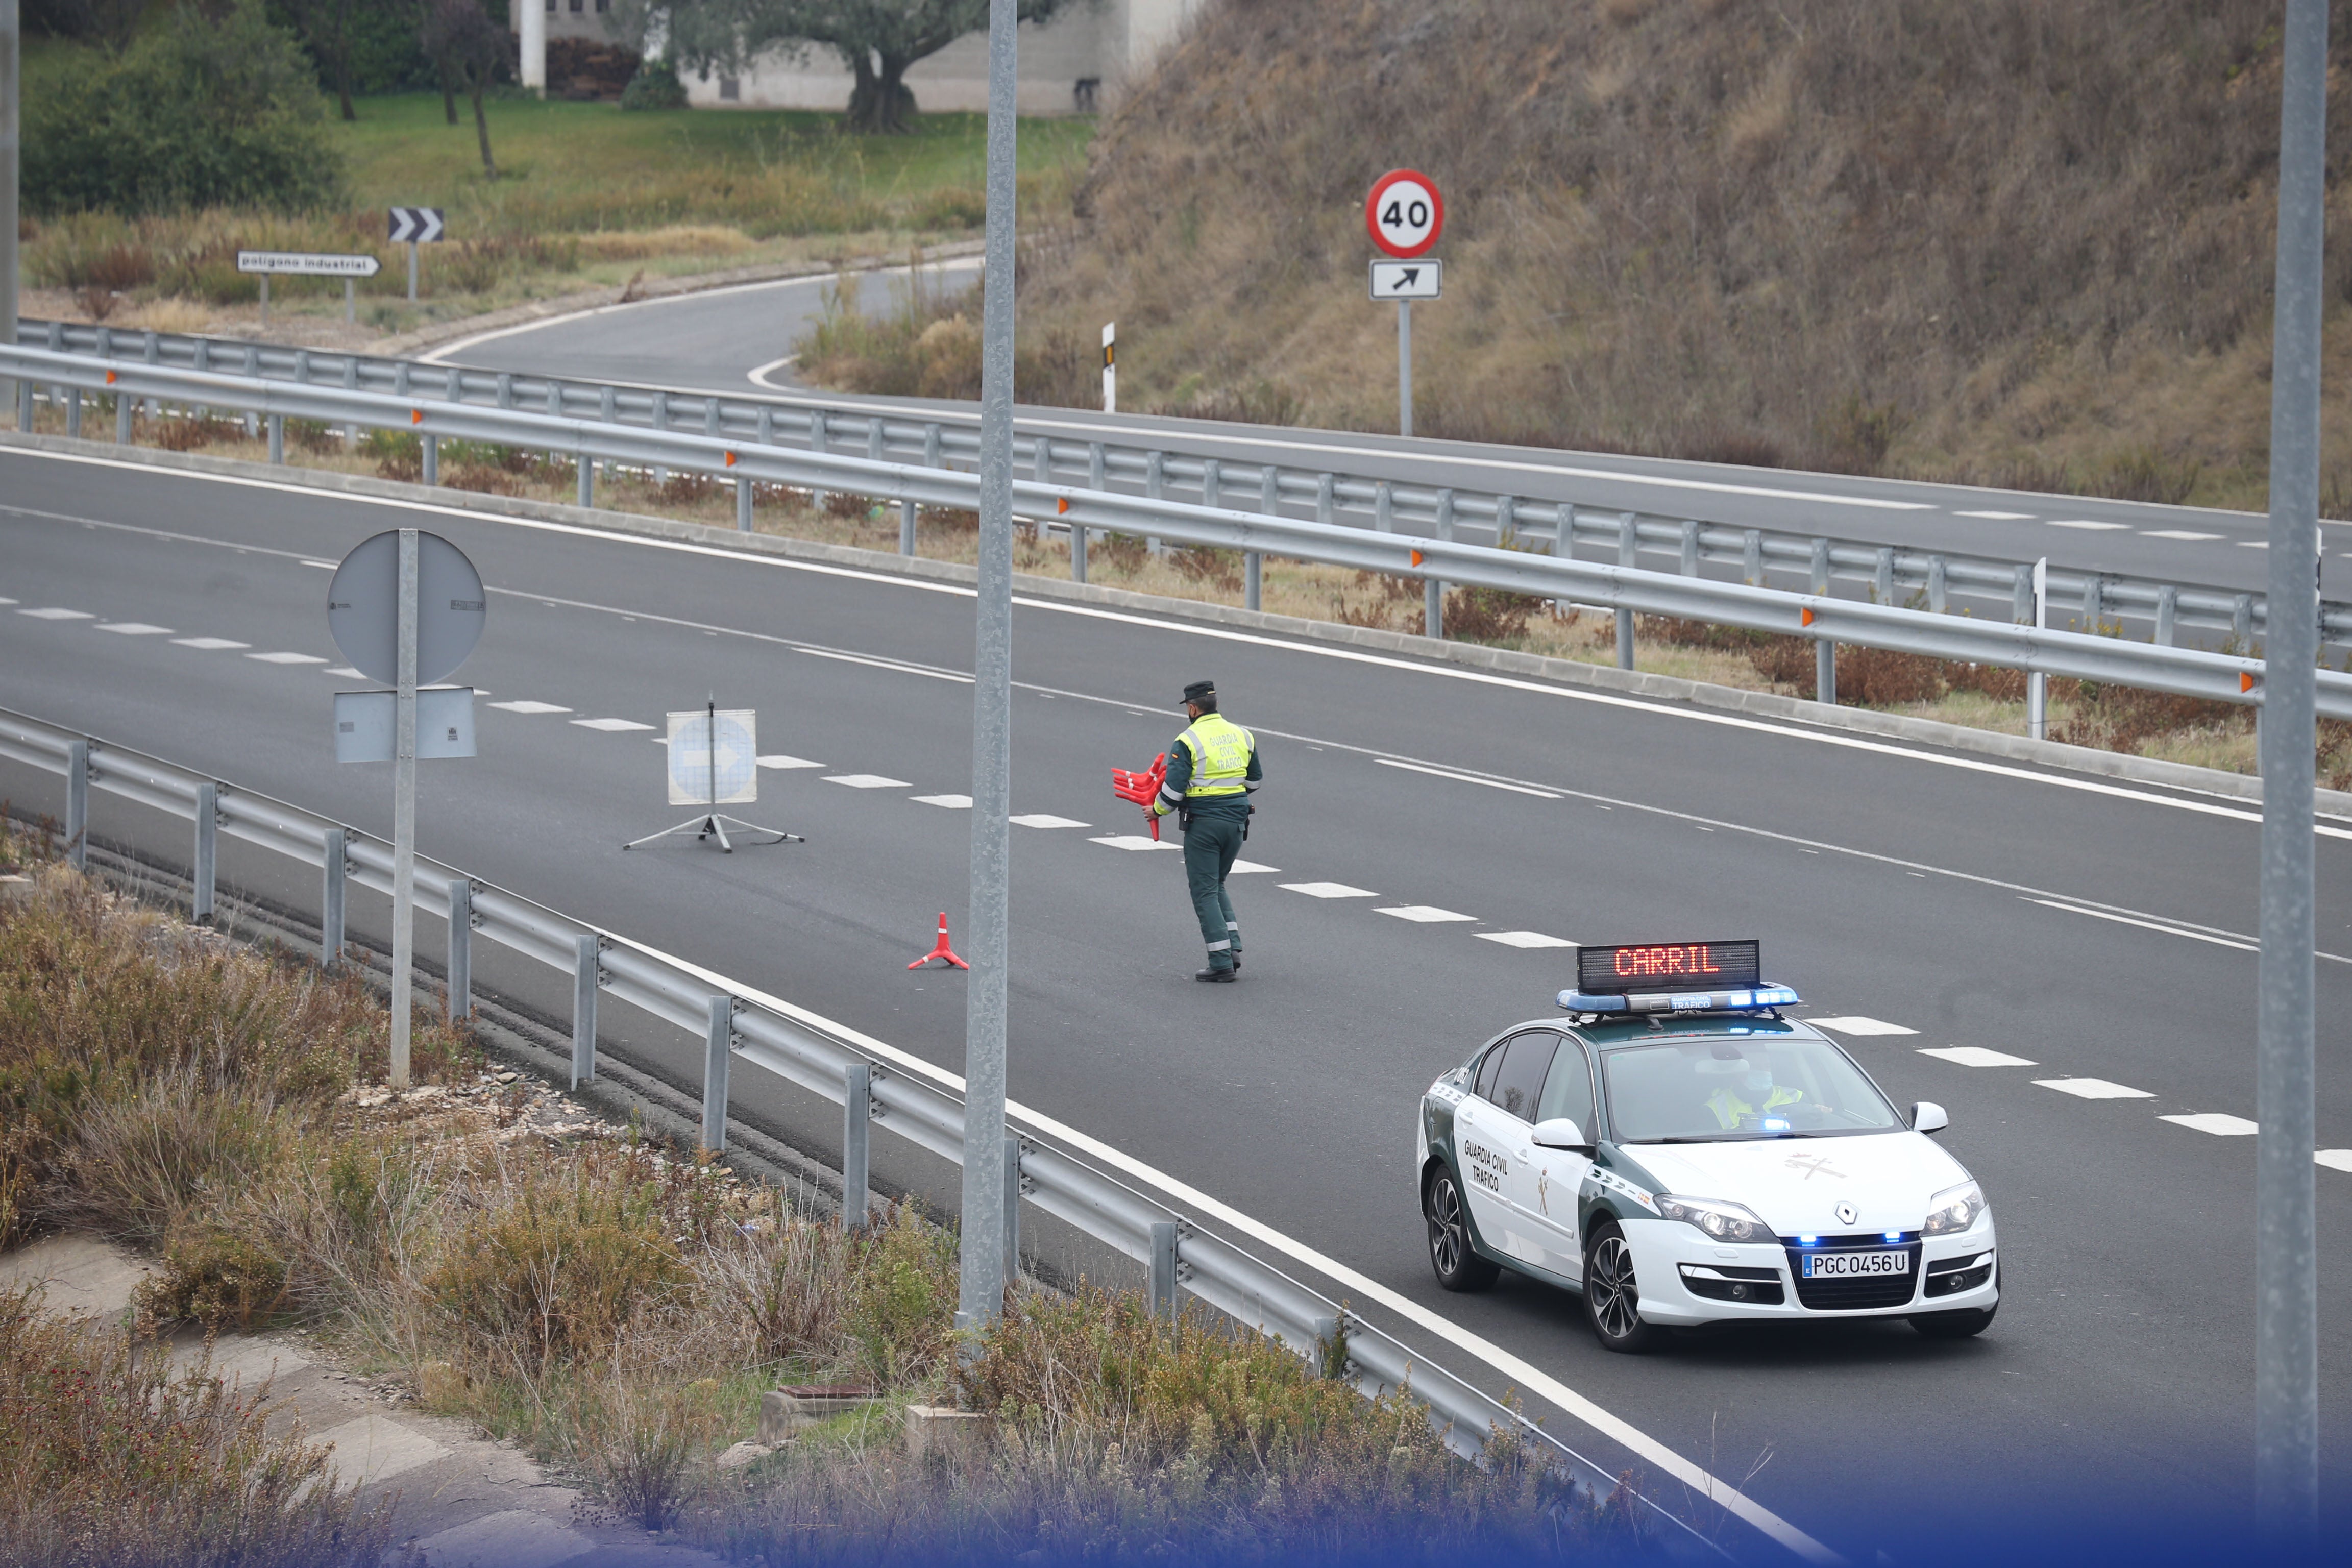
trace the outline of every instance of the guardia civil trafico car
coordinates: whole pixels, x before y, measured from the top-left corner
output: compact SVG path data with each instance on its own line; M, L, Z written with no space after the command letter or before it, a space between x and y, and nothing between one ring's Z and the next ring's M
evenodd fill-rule
M1900 1317L1931 1338L1980 1334L1995 1319L2000 1282L1993 1219L1979 1184L1930 1135L1948 1124L1942 1107L1922 1101L1901 1113L1838 1044L1786 1013L1797 993L1762 982L1758 941L1580 947L1577 986L1557 998L1567 1016L1506 1029L1424 1093L1416 1133L1420 1194L1435 1278L1449 1291L1482 1290L1506 1268L1581 1294L1591 1328L1607 1349L1630 1352L1652 1349L1665 1330L1730 1322Z

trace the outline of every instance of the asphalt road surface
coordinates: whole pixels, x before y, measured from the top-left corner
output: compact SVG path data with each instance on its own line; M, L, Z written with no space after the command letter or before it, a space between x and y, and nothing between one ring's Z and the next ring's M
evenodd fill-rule
M1529 447L1024 406L1019 429L1072 440L1102 439L1252 464L1265 462L1605 509L1623 508L1717 523L2021 561L2048 556L2055 565L2248 592L2266 589L2267 518L2239 512ZM800 279L615 306L457 342L429 357L466 366L753 395L769 392L793 403L846 410L878 407L922 416L977 417L977 404L814 392L799 386L789 361L822 310L830 279ZM2352 523L2326 526L2326 593L2338 598L2352 595L2352 569L2333 563L2352 553ZM868 312L887 309L907 276L902 267L864 278L858 301ZM935 285L962 286L980 276L976 258L961 258L926 273ZM1367 374L1394 377L1393 360L1366 368Z
M2257 817L2240 804L1144 615L1025 601L1015 609L1012 1092L1499 1344L1859 1562L2027 1515L2237 1521L2251 1497L2253 1139L2225 1131L2252 1113ZM423 769L422 852L809 1007L954 1070L964 1034L961 977L904 967L966 903L972 601L940 584L15 451L0 458L0 703L387 832L388 770L332 763L330 693L352 686L324 626L326 568L363 536L405 523L442 531L473 556L491 591L488 631L459 678L481 687L478 759ZM1423 1087L1507 1024L1544 1015L1567 973L1560 949L1516 943L1748 935L1899 1103L1933 1099L1952 1113L1944 1142L1983 1182L2002 1231L2007 1298L1983 1339L1930 1343L1896 1321L1687 1337L1640 1359L1600 1351L1570 1295L1513 1279L1475 1298L1440 1293L1425 1263L1411 1158ZM1243 984L1208 988L1177 856L1103 842L1139 831L1106 777L1168 746L1182 684L1208 676L1262 742L1269 780L1234 893L1248 952ZM741 814L807 835L807 845L735 854L617 847L669 821L655 726L707 696L759 710L763 795ZM2343 1071L2352 964L2323 958L2319 1145L2352 1150L2352 1082ZM2326 824L2317 842L2320 948L2352 955L2352 825ZM2352 1153L2318 1180L2324 1300L2351 1291ZM2340 1395L2325 1405L2323 1496L2352 1489L2352 1433ZM2339 1312L2323 1320L2323 1386L2347 1387L2352 1334ZM0 794L55 807L56 778L2 766ZM95 832L142 833L137 809L98 794ZM1620 1450L1534 1400L1560 1435L1608 1463ZM2032 1064L1973 1068L1929 1052L1986 1047ZM691 1065L701 1041L671 1032L640 1047ZM1414 1330L1410 1337L1465 1373L1475 1360ZM2085 1099L2086 1079L2138 1092Z

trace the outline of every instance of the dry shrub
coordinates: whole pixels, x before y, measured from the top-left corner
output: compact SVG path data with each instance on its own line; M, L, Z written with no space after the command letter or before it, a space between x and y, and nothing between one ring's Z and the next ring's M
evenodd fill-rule
M189 414L155 422L152 429L154 444L166 451L189 452L219 443L246 439L246 432L241 421L223 416Z
M720 482L700 472L672 471L654 489L656 499L664 504L680 506L695 505L709 500L719 493Z
M866 521L872 517L878 504L871 497L838 490L826 492L824 510L827 515L845 520Z
M1516 645L1527 639L1529 618L1544 608L1545 601L1538 597L1483 587L1466 586L1445 594L1442 628L1450 639L1496 645Z
M390 1505L362 1510L334 1478L328 1447L310 1442L299 1426L271 1434L267 1391L226 1387L205 1361L174 1371L167 1348L37 1314L28 1292L0 1293L0 1560L26 1568L171 1568L194 1563L260 1568L355 1568L378 1563L390 1544Z
M575 1393L566 1445L567 1457L593 1480L601 1495L620 1513L648 1531L669 1529L688 1498L690 1467L713 1448L731 1423L721 1406L715 1380L699 1380L682 1388L661 1375L633 1375L617 1368L607 1376L584 1382Z
M448 488L481 493L514 497L524 493L514 475L502 468L485 464L465 464L443 469L440 476L441 484Z
M2192 731L2245 733L2253 728L2254 710L2247 707L2124 686L2068 683L2074 686L2071 719L2052 733L2052 740L2134 753L2149 739Z
M1259 377L1244 386L1197 390L1181 401L1151 405L1146 411L1152 415L1209 420L1278 426L1297 425L1304 402L1300 396L1289 389ZM1089 399L1084 396L1072 400L1073 405L1085 405Z
M1944 695L1949 681L1948 662L1909 653L1846 645L1838 649L1836 684L1839 701L1850 705L1892 707L1935 701Z
M1951 689L1978 692L1996 701L2019 702L2025 700L2028 688L2028 675L2024 670L1999 666L1966 663L1951 666L1947 678Z
M1210 546L1190 546L1173 550L1166 558L1171 567L1180 575L1191 582L1227 592L1239 592L1243 589L1242 552Z

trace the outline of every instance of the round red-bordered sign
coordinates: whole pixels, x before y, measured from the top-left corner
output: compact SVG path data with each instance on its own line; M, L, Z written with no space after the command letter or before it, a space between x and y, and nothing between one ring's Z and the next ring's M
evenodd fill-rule
M1384 174L1372 185L1365 209L1367 229L1374 244L1390 255L1404 259L1421 256L1436 244L1444 226L1444 203L1433 181L1415 171L1402 168Z

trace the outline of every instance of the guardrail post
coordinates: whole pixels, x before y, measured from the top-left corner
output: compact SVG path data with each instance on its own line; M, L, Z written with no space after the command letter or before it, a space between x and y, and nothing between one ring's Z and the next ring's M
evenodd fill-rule
M880 461L885 458L886 431L884 422L877 416L869 416L866 421L866 456L870 460Z
M1318 475L1318 479L1315 520L1320 524L1333 523L1336 497L1336 476L1328 471Z
M2032 564L2019 563L2013 567L2012 583L2012 625L2030 625L2034 617L2034 599Z
M749 474L738 474L736 481L736 519L739 531L749 532L753 531L754 481Z
M1424 579L1424 635L1439 638L1444 638L1444 583L1433 576ZM1438 491L1435 510L1434 538L1450 542L1454 534L1454 492L1448 487Z
M938 422L925 422L922 463L925 468L936 468L941 467L941 427Z
M1204 507L1215 508L1222 505L1222 466L1219 458L1210 458L1202 460L1202 503Z
M1157 1221L1150 1224L1150 1300L1151 1312L1156 1317L1176 1318L1177 1313L1177 1276L1179 1226L1176 1221Z
M144 363L156 364L161 363L161 342L159 334L151 329L142 333L142 359ZM159 398L150 397L147 410L150 420L160 420L162 416L162 404Z
M1560 501L1555 506L1554 526L1550 552L1557 558L1572 558L1574 545L1575 507L1571 501Z
M917 536L918 505L914 500L909 499L900 501L899 552L904 556L911 558L917 554ZM1082 572L1077 580L1083 581L1083 537L1080 533L1077 561Z
M1890 605L1894 603L1895 568L1895 552L1891 547L1882 547L1877 550L1874 564L1873 587L1874 602L1884 605Z
M1009 1286L1019 1274L1021 1175L1022 1145L1018 1136L1007 1135L1003 1141L1003 1253L1005 1279Z
M115 396L116 441L118 445L129 446L133 440L133 419L137 399L124 393L118 393Z
M438 485L438 437L431 434L421 436L421 482L429 487Z
M584 447L577 455L576 504L583 510L593 505L594 459Z
M1146 498L1151 500L1162 500L1165 479L1165 454L1156 449L1146 453ZM1164 543L1157 535L1147 535L1147 549L1151 555L1158 556L1164 552Z
M845 1231L861 1230L866 1223L870 1200L868 1176L872 1065L859 1062L845 1068L845 1138L844 1142L842 1221Z
M511 410L514 406L514 378L510 373L499 373L495 385L496 406L502 410Z
M1263 552L1252 551L1245 553L1245 607L1252 611L1262 610ZM1280 469L1269 462L1261 467L1260 512L1269 516L1278 516Z
M2252 595L2242 594L2235 596L2232 602L2232 637L2242 654L2249 653L2252 646L2253 603Z
M345 829L329 828L322 835L322 881L320 966L331 973L340 969L345 941L345 900L348 868Z
M400 360L394 363L394 390L396 396L406 397L410 395L412 388L411 363L405 360ZM206 347L205 340L198 339L196 345L199 369L204 369L202 362Z
M17 400L17 429L28 433L34 428L35 384L31 380L21 380L16 384Z
M1701 524L1695 521L1685 520L1681 523L1679 572L1682 576L1694 577L1699 575Z
M470 879L459 877L447 882L446 1020L455 1027L472 1016L470 973L470 939L474 922Z
M599 938L592 934L576 939L571 1085L573 1089L595 1079L597 993L601 980L600 964L601 945Z
M1948 602L1946 557L1939 553L1928 556L1927 588L1927 606L1930 612L1936 614L1947 614Z
M67 413L67 433L69 437L79 438L81 432L83 400L81 390L78 387L65 387Z
M721 1152L725 1150L729 1075L734 1030L732 1025L736 1005L733 996L719 994L709 998L706 1046L706 1065L699 1145L707 1152Z
M208 780L196 787L191 918L195 923L209 923L214 916L215 905L216 858L219 784Z
M815 409L809 414L809 449L814 454L826 455L829 447L829 414L824 409ZM809 504L812 510L823 511L826 497L823 489L812 488L809 493Z
M1097 491L1107 489L1107 457L1105 446L1101 441L1088 443L1087 465L1088 468L1088 488Z
M765 405L759 406L757 413L757 437L759 444L764 447L771 447L775 444L774 428L774 411L772 407Z
M1374 502L1374 528L1378 532L1393 532L1392 499L1391 482L1384 479L1376 482Z
M656 390L651 395L649 415L650 427L656 432L667 433L670 426L670 414L667 391ZM656 464L652 468L652 484L657 489L667 484L668 473L666 465Z
M1035 483L1051 483L1053 478L1052 464L1053 458L1050 440L1042 435L1034 439L1032 446L1033 466L1033 478Z
M1617 667L1627 671L1635 668L1634 614L1631 609L1620 607L1615 614ZM1620 514L1618 563L1622 567L1638 567L1638 515L1627 510Z
M1765 586L1765 572L1762 551L1761 531L1751 529L1743 531L1742 545L1742 579L1748 586Z
M78 870L86 869L90 742L85 739L68 742L67 762L66 845L68 862Z
M272 465L283 465L285 461L284 415L271 412L268 416L268 461Z
M1826 636L1816 638L1816 701L1835 704L1835 643ZM1817 595L1826 595L1830 590L1832 558L1827 539L1816 538L1811 542L1811 592Z
M2177 585L2162 584L2158 587L2153 641L2158 646L2170 647L2175 644L2178 594Z
M1517 501L1515 496L1505 494L1495 498L1495 528L1496 544L1497 548L1507 548L1509 542L1516 538L1517 529L1516 512Z

